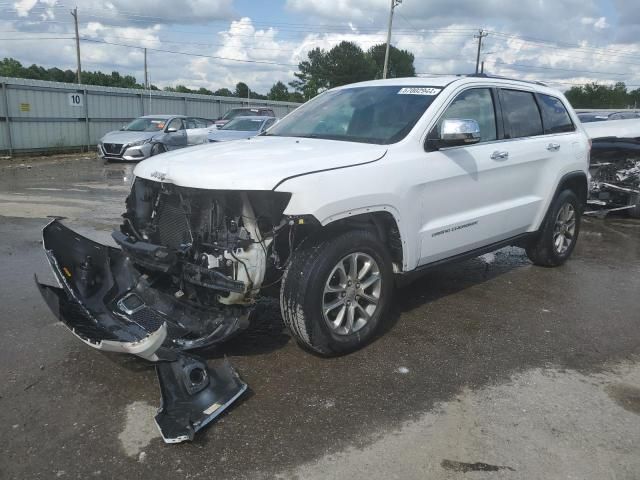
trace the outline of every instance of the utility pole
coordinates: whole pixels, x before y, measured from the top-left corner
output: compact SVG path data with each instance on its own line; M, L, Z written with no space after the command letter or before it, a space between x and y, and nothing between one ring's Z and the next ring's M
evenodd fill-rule
M481 63L481 68L480 73L483 74L484 74L484 67L485 63L484 59Z
M385 55L383 71L383 79L387 79L388 63L389 59L390 45L392 29L393 15L395 7L396 7L402 3L402 0L391 0L391 5L389 17L388 30Z
M144 83L145 89L149 89L148 75L147 62L147 49L145 46L144 51Z
M474 38L478 39L477 57L476 62L476 66L475 73L477 74L479 73L480 61L480 57L482 45L482 42L483 38L487 37L488 33L484 32L481 28L478 35L474 35Z
M74 17L75 31L76 46L77 62L77 84L81 84L81 71L80 48L80 41L79 36L78 25L77 6L69 13Z

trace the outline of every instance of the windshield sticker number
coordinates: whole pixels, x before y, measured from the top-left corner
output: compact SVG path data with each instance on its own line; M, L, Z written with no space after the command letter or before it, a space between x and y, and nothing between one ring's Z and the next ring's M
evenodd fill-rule
M432 96L437 95L442 90L438 88L416 87L412 87L408 88L401 88L398 92L398 94L405 95L419 95Z

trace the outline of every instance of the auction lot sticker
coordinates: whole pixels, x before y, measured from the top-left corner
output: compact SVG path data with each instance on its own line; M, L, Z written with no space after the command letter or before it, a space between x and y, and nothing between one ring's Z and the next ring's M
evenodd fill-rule
M422 87L406 87L399 90L398 94L411 95L422 95L433 96L438 94L441 90L440 88Z

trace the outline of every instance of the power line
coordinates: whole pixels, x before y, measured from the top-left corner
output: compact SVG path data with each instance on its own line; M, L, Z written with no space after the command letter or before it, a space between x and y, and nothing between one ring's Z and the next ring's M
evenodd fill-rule
M513 63L504 62L496 60L488 60L487 63L492 63L498 65L503 65L507 67L520 68L524 68L541 69L557 71L563 71L575 73L580 73L601 74L608 75L623 76L627 75L626 73L612 72L595 71L563 68L558 67L529 65L525 64Z
M0 41L27 41L48 40L72 40L76 37L32 37L30 38L0 38Z
M267 61L242 59L237 59L225 57L210 55L187 52L176 51L132 45L106 41L86 38L82 37L81 40L85 41L102 44L114 45L131 48L140 49L148 48L147 50L151 51L197 57L239 62L247 63L262 64L286 66L292 66L297 67L297 64L293 64Z
M561 49L563 50L570 49L577 51L592 53L598 55L619 56L623 57L640 58L640 55L634 54L629 51L614 50L602 48L559 42L561 43L556 43L548 41L531 39L531 37L524 37L513 34L509 34L500 32L489 32L493 35L504 38L514 40L518 42L541 46L548 48Z

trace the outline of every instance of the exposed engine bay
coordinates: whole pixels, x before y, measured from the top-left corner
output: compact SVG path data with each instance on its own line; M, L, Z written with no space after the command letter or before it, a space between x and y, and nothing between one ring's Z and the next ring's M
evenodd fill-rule
M625 120L630 126L630 133L623 133L624 137L610 136L593 136L590 167L590 196L588 202L590 209L584 213L604 217L610 212L619 211L626 211L633 216L640 216L640 136L632 136L640 134L640 122ZM619 127L610 128L606 121L597 129L601 132L597 135L603 135L602 131L616 134Z
M247 306L253 303L263 284L268 269L282 270L283 265L274 244L276 238L286 230L285 242L292 242L292 224L281 215L290 197L288 193L266 192L209 191L182 187L137 178L127 202L127 209L120 232L114 232L113 237L137 266L152 276L159 277L157 273L164 273L164 289L173 293L176 298L204 306L227 305Z
M617 210L624 210L634 208L640 195L640 158L624 158L601 162L592 162L590 168L590 187L591 195L590 204L605 207L608 211Z
M54 219L43 231L44 248L59 286L38 285L45 300L56 315L76 336L89 345L100 350L134 354L155 363L161 389L162 403L156 422L166 442L173 443L192 439L195 433L219 414L245 391L247 386L227 362L211 369L204 359L188 351L217 344L232 337L249 325L249 316L261 291L281 278L294 245L296 220L282 216L291 195L269 191L216 191L187 188L137 178L127 200L122 226L111 235L121 249L105 246L81 236Z

